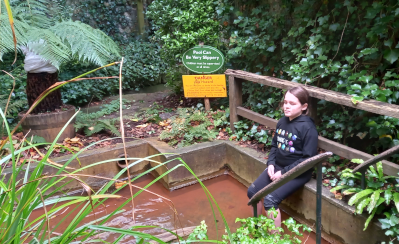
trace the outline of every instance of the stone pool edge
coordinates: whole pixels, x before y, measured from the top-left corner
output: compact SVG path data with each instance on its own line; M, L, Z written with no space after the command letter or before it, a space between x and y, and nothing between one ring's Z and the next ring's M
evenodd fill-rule
M175 153L166 155L159 155L152 159L161 162L171 161L166 166L172 168L181 162L173 159L180 156L200 178L209 179L214 174L228 167L240 182L247 186L256 179L261 172L266 168L266 162L265 155L253 149L239 146L237 142L225 141L216 141L202 143L182 148L175 149L155 138L147 138L126 143L127 154L131 157L141 158L160 153ZM362 230L367 217L363 215L352 215L355 209L342 201L335 199L333 194L323 187L322 222L324 238L334 243L375 243L388 240L377 221L372 222L366 231ZM298 220L311 226L315 222L316 186L316 181L313 179L300 190L283 202L281 209L297 218ZM117 144L110 147L90 150L82 153L79 158L83 166L105 160L114 159L123 154L123 144ZM163 178L163 184L170 189L174 189L194 183L194 178L185 168L181 167ZM117 174L121 169L114 161L81 171L81 173L111 178ZM156 165L152 162L144 161L131 168L130 172L134 175ZM108 181L87 177L86 182L93 187L99 187ZM61 164L67 162L71 155L68 155L51 159L55 162ZM44 174L50 175L56 172L55 168L47 166L44 170ZM158 175L167 171L165 167L160 167L154 173ZM73 160L69 166L76 168L80 167L77 160ZM70 185L71 189L81 188L80 183ZM10 174L11 170L6 168L3 172L6 176ZM31 164L30 171L34 170L35 164Z

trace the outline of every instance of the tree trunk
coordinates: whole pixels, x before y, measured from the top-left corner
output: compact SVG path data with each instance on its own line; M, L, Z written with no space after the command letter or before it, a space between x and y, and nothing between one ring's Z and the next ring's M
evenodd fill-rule
M28 101L30 108L34 102L40 94L52 85L58 82L58 73L49 73L44 72L40 73L28 73L27 78L27 86L26 90ZM41 101L31 113L39 113L44 112L53 111L58 108L62 105L61 94L60 90L56 90L52 92Z

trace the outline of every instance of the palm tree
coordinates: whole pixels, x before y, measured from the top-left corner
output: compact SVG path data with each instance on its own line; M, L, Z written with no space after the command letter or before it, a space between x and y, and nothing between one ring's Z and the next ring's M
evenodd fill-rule
M101 66L105 65L112 55L119 56L118 47L113 40L101 31L81 22L61 18L57 16L60 6L56 1L46 0L10 0L10 4L13 12L14 20L15 35L17 40L17 50L21 53L23 47L27 47L29 51L36 54L59 70L60 66L70 61L75 60L82 62L90 62ZM29 72L27 76L27 95L29 107L43 91L53 84L58 81L58 73L33 73ZM0 14L0 60L2 60L3 55L8 52L14 52L14 42L11 25L6 14ZM37 106L33 112L40 112L53 111L62 105L61 95L59 89L48 96ZM1 13L6 13L4 3L1 7Z

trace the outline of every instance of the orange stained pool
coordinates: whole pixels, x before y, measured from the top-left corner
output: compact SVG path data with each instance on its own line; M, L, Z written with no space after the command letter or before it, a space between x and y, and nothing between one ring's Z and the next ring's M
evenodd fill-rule
M208 226L208 235L211 240L221 240L221 235L225 234L225 227L223 223L222 218L216 208L214 208L217 221L217 229L215 223L214 218L210 204L203 190L199 184L196 184L173 191L166 190L161 183L158 182L147 189L152 192L172 200L177 211L178 220L176 219L172 209L165 202L162 198L156 195L144 192L134 199L135 215L135 225L153 225L172 230L176 227L198 226L203 219ZM252 216L252 209L247 206L248 199L246 195L247 189L246 187L229 175L223 175L203 182L217 202L232 231L235 231L239 225L235 223L236 218L244 218ZM107 222L106 226L122 228L130 228L133 224L132 212L131 209L132 205L129 203L124 207L127 211L115 216ZM87 222L93 221L96 216L98 218L111 212L123 203L127 199L110 199L105 202L105 205L96 209L95 216L92 214L87 217ZM146 175L133 183L138 186L143 187L149 183L154 179L151 175ZM315 243L315 234L306 232L300 239L307 244L311 244ZM97 237L110 242L114 241L120 235L109 233L103 233L97 236ZM127 186L117 194L130 197L130 191ZM158 229L148 229L143 231L156 235L165 231ZM135 239L127 235L120 243L135 243ZM73 213L63 223L70 223L75 216ZM67 227L63 224L56 229L56 232L61 232ZM52 219L50 224L54 227L58 221ZM283 220L288 218L287 214L282 213ZM61 219L66 215L67 211L57 218ZM37 216L39 211L33 214ZM324 239L322 243L328 243Z

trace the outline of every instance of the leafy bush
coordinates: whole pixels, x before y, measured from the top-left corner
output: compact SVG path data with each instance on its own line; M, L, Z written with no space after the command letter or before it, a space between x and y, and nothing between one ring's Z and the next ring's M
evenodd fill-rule
M101 100L105 96L110 95L114 95L118 93L119 85L119 79L96 79L94 80L88 80L77 82L67 84L61 88L62 96L63 103L71 104L76 106L80 106L88 103L92 100ZM60 81L64 81L69 80L83 73L91 70L97 67L86 63L72 62L62 67L60 71L59 78ZM112 66L105 69L99 70L92 74L90 74L86 77L102 77L119 76L119 68L116 66ZM128 89L131 87L123 81L123 89Z
M159 84L161 81L162 75L166 73L167 65L161 60L160 53L160 47L153 43L147 42L141 40L137 40L130 43L124 49L123 54L125 58L125 63L123 67L123 76L126 81L130 86L135 88L142 87Z
M216 18L216 13L215 9L218 3L212 0L195 1L195 0L180 1L170 0L154 0L148 7L146 15L152 20L153 28L155 32L153 39L160 43L162 47L161 53L163 58L168 64L173 65L180 63L183 53L190 48L197 45L201 41L210 46L219 47L221 43L218 33L221 29L218 21Z
M122 54L125 58L122 73L122 88L125 90L133 90L148 86L159 84L163 75L166 71L166 66L161 59L159 53L159 47L155 44L139 40L135 40L123 48ZM119 85L119 79L114 79L96 80L88 80L65 85L62 89L62 94L63 102L79 106L87 103L92 100L100 100L105 96L118 94ZM88 64L76 62L63 66L60 73L60 80L68 80L86 71L94 69L95 66ZM100 70L86 77L101 77L118 76L120 67L112 66L105 69Z
M349 1L324 1L310 0L299 3L291 1L262 3L256 0L244 1L221 0L215 9L219 19L227 29L222 32L224 40L229 40L227 58L231 68L244 70L255 73L272 76L304 84L304 83L351 95L353 104L366 98L399 105L398 75L399 49L395 32L399 17L397 10L397 2L393 0L374 2L363 1L359 4ZM324 137L336 140L357 148L363 143L358 143L357 136L361 140L370 140L368 151L373 153L399 143L399 120L384 116L375 116L360 110L345 107L321 100L318 105L320 123L318 129ZM280 91L273 95L274 88L267 88L248 82L244 87L244 95L247 100L246 105L253 109L258 108L260 113L268 114L278 106ZM368 126L370 122L375 126ZM274 98L272 102L267 99Z
M167 141L170 145L180 147L191 145L197 142L207 141L211 141L215 139L219 133L219 127L223 126L227 123L227 119L225 113L221 111L213 112L206 112L201 109L196 109L179 108L177 111L178 116L173 116L170 120L170 126L165 130L161 133L160 138L162 140Z
M298 237L304 236L299 231L301 227L303 231L311 232L311 228L307 227L306 225L298 224L291 217L288 219L282 222L291 233L289 234L284 234L284 229L280 227L277 228L274 224L275 221L262 215L258 217L251 217L244 219L237 218L235 221L241 223L241 226L237 229L235 233L232 233L230 238L227 234L223 236L223 243L245 243L268 244L272 244L276 243L283 244L287 244L302 243ZM187 240L193 242L201 240L203 241L208 240L207 233L207 225L201 221L201 225L197 227ZM272 214L277 215L277 211L273 209L268 211L268 215Z
M15 79L15 87L10 100L6 117L9 123L13 124L17 122L17 117L19 112L26 110L28 106L27 103L26 93L25 89L26 85L26 73L23 68L23 62L18 59L15 65L11 65L13 61L14 57L13 55L5 55L3 58L3 62L0 62L0 70L5 70L12 75ZM11 77L1 71L0 72L0 108L4 111L10 94L12 90L14 81ZM2 119L0 117L0 123L2 123Z
M384 234L395 237L399 236L398 212L399 208L399 195L398 188L399 177L395 176L384 176L382 162L377 162L376 167L370 166L366 174L366 182L367 186L364 190L359 187L359 182L361 178L361 173L358 172L354 174L351 169L346 169L341 172L341 181L337 184L338 186L329 190L332 192L340 191L344 195L350 195L354 194L349 200L348 205L355 205L356 209L356 214L362 214L366 208L369 216L366 221L364 231L367 227L374 216L382 213L387 217L379 220L382 224L382 229L390 229ZM351 161L358 163L363 163L363 160L359 159L354 159Z
M250 121L246 120L242 120L235 123L234 124L235 129L235 133L232 134L230 138L238 141L243 140L241 141L254 140L264 144L268 146L270 146L272 141L272 136L270 131L259 128L258 129L259 126Z

